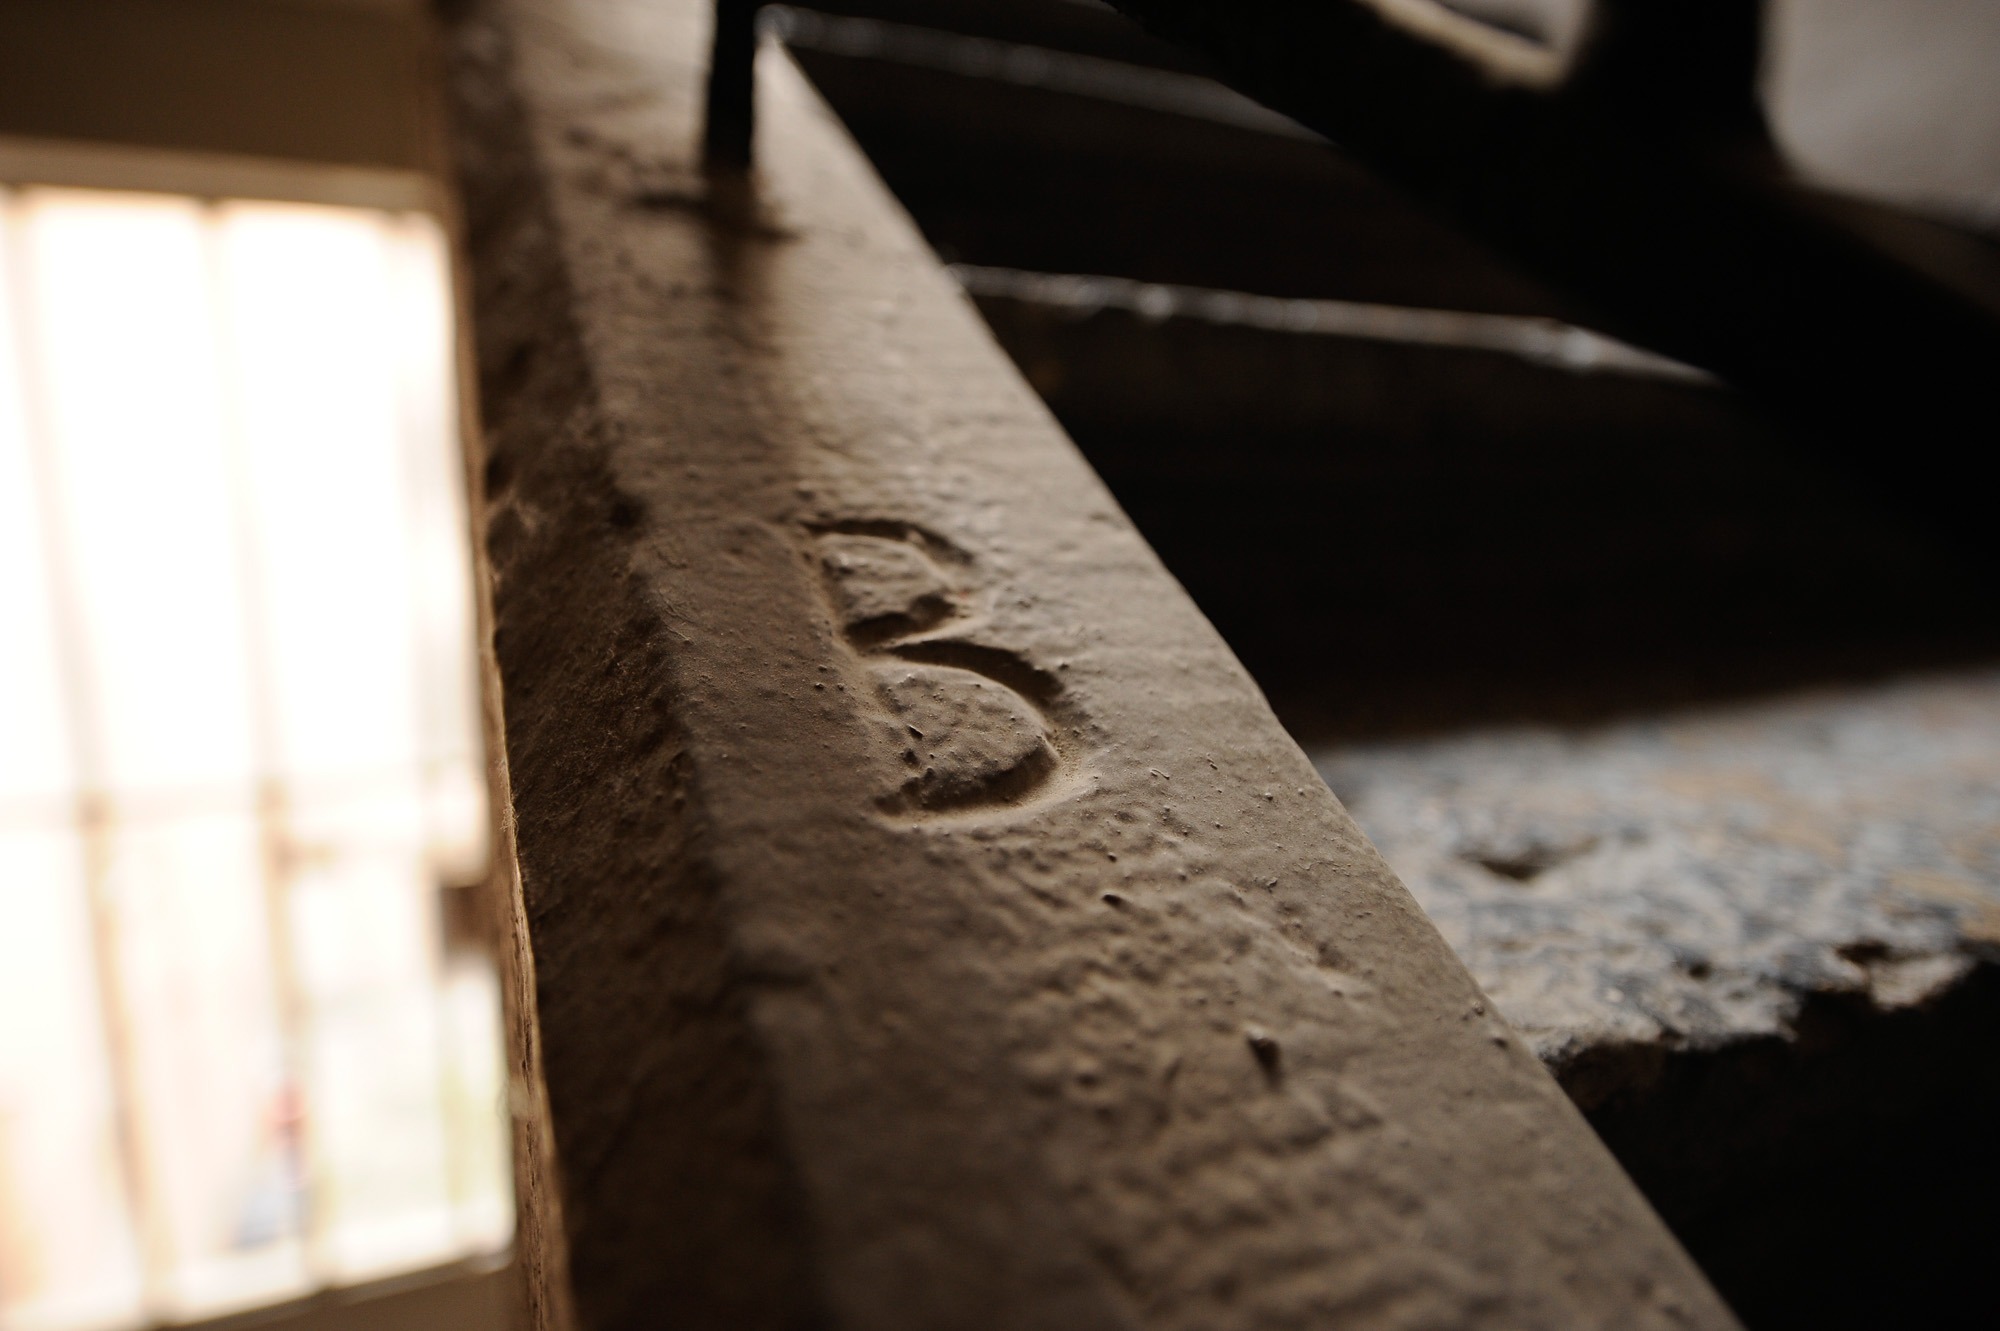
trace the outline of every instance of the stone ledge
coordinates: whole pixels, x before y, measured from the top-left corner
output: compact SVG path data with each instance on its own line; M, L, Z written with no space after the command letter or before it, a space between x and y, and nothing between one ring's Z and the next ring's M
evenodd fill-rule
M457 92L488 449L488 537L526 918L576 1304L585 1327L846 1325L854 1327L1727 1326L1731 1319L1610 1158L1333 800L1234 659L1124 519L792 66L769 52L761 65L761 174L745 189L714 187L692 167L705 7L690 0L492 0L456 19Z

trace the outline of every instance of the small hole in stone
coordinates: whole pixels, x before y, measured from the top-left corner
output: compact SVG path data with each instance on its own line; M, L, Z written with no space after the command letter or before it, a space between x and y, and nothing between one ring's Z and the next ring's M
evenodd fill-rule
M1890 947L1880 940L1859 940L1835 947L1836 954L1846 961L1863 967L1888 959Z
M1539 875L1549 866L1536 857L1523 856L1519 857L1475 857L1474 862L1496 875L1515 881L1524 882L1530 881Z
M1531 844L1520 850L1509 853L1467 853L1465 858L1499 877L1522 883L1531 882L1542 874L1589 852L1597 846L1597 838L1591 837L1570 845Z
M1256 1028L1250 1028L1246 1033L1246 1038L1254 1057L1268 1081L1274 1085L1282 1078L1281 1051L1279 1044L1274 1037Z

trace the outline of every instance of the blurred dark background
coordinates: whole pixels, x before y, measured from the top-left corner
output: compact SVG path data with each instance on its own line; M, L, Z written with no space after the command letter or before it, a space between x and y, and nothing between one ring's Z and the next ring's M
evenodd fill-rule
M1569 725L2000 659L1984 533L1941 529L1884 500L1865 476L1826 465L1812 440L1714 379L1575 331L1589 314L1386 186L1340 149L1204 79L1201 63L1084 0L834 0L828 8L765 13L983 312L995 335L1309 750L1516 722ZM2000 1165L1987 1125L2000 1102L1987 1057L2000 1028L1990 971L1945 1004L1890 1020L1818 1009L1796 1050L1773 1042L1678 1064L1659 1092L1591 1119L1750 1326L1985 1325L1983 1265ZM1800 173L1926 219L1961 271L2000 290L2000 111L1989 72L2000 67L2000 7L1954 1L1786 0L1769 10L1764 105ZM1555 43L1574 39L1582 6L1549 0L1461 0L1460 6ZM1967 447L1992 443L1968 422Z
M1101 5L1064 0L842 0L831 9L766 12L946 262L970 267L969 284L995 333L1164 559L1256 675L1288 724L1307 744L1522 719L1568 720L1990 657L2000 643L1980 605L1986 578L1941 534L1873 499L1866 481L1819 465L1810 445L1715 381L1614 364L1583 369L1492 346L1390 340L1213 317L1092 301L1088 288L1048 301L1012 273L1100 275L1190 288L1566 321L1583 311L1420 209L1328 143L1200 78L1201 64ZM1910 52L1873 50L1877 65L1838 62L1821 41L1789 56L1769 81L1794 112L1778 126L1853 177L1884 176L1839 128ZM2000 251L1979 228L1977 178L1958 193L1886 181L1950 223L1979 261L2000 273ZM1509 10L1509 26L1561 37L1573 5ZM1997 26L1961 4L1979 36Z

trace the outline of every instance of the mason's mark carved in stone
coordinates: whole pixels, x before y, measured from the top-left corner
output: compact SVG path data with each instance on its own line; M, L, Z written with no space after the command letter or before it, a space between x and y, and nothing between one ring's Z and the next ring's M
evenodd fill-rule
M1012 651L971 641L967 636L984 623L971 556L943 538L910 524L873 520L828 524L812 529L833 616L846 642L866 658L884 705L883 732L909 773L898 789L877 800L883 811L898 815L1013 809L1056 797L1065 768L1063 724L1068 707L1059 681Z

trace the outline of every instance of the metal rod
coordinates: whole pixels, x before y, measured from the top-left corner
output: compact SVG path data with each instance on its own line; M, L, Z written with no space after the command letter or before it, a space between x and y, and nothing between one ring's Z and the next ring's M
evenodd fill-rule
M746 171L752 162L754 125L754 63L757 43L756 18L762 0L715 0L713 33L703 141L703 164L711 171Z

